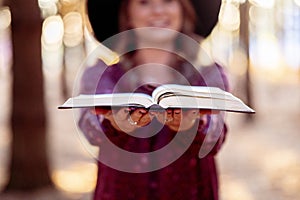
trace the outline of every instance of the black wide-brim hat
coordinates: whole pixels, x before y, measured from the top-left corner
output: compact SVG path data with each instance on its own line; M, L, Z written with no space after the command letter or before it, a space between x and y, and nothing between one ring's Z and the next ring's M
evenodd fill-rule
M118 24L119 18L119 11L120 5L122 0L87 0L87 9L89 20L95 35L96 39L101 42L116 34L120 33ZM190 0L195 10L196 14L196 22L195 33L205 38L209 35L215 26L218 21L218 17L222 0Z

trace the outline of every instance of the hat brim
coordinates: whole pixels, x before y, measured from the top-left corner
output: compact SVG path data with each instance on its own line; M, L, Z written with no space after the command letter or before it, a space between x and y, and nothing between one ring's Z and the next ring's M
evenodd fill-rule
M114 35L119 33L119 21L118 17L121 0L87 0L87 7L88 17L92 28L96 38L98 40L101 42ZM218 21L218 17L221 5L221 0L190 0L196 12L197 18L196 24L195 33L203 37L207 37L211 32L215 26Z

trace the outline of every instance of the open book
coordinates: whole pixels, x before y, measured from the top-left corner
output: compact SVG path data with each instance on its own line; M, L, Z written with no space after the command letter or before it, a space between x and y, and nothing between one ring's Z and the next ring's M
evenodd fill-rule
M238 98L232 94L216 87L194 86L171 84L166 84L158 87L153 91L152 96L142 93L123 93L101 94L94 94L92 95L82 94L78 96L70 98L63 104L58 107L60 109L81 108L88 107L143 107L149 109L165 109L169 108L196 109L214 110L234 112L251 113L256 113L253 109L249 107Z

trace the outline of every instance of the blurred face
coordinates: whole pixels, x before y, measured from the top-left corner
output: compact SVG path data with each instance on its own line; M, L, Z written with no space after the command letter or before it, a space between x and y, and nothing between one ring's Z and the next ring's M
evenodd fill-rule
M174 35L174 31L165 31L160 29L164 28L169 29L176 31L180 31L183 23L182 8L180 2L177 0L129 0L128 10L129 22L131 28L140 28L149 27L153 28L149 31L145 31L143 34L147 35L152 38L156 38L158 40L162 39L166 39Z
M151 27L163 28L167 28L179 31L182 25L182 15L181 6L178 0L130 0L129 7L129 18L132 28Z

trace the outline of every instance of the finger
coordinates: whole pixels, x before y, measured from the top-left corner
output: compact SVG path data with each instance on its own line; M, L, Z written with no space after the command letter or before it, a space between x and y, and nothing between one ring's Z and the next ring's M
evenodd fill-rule
M139 108L135 110L134 111L131 115L134 115L135 117L139 117L139 118L143 116L145 114L149 112L145 109L143 108Z
M173 117L175 121L181 121L182 115L182 110L180 109L174 109L173 112Z
M100 107L94 107L96 108L92 108L90 111L94 114L99 115L100 114L104 115L111 111L111 109L110 108Z
M204 109L200 109L199 111L201 115L210 114L218 114L221 112L217 110Z
M137 125L141 126L145 126L149 124L152 120L153 119L153 115L149 113L148 113L144 115L139 119L139 120Z
M155 116L158 121L163 124L165 123L166 115L167 117L167 112L166 111L154 112L152 111L151 113Z
M147 110L139 108L137 109L136 109L130 113L129 117L131 118L130 120L134 122L137 122L138 123L144 114L145 115L147 112Z
M184 116L188 117L190 119L196 119L200 117L201 117L201 113L200 110L196 109L191 109L193 110L188 110L184 112Z
M165 113L164 120L165 123L169 123L169 122L173 121L174 117L173 113L173 109L167 109Z
M128 108L120 108L122 109L114 110L113 111L113 117L118 121L122 121L127 119L129 115L130 109Z

